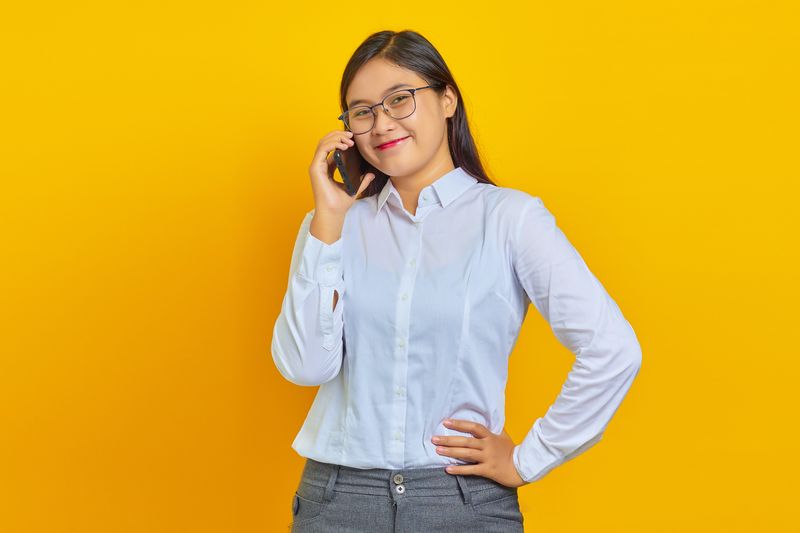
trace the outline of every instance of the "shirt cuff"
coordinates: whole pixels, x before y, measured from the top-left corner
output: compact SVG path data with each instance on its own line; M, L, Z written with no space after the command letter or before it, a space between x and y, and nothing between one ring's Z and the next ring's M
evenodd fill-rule
M515 446L513 453L513 457L514 465L521 478L525 481L530 483L541 478L554 468L564 462L564 457L554 451L549 449L539 437L539 419L534 424L534 425L521 443Z

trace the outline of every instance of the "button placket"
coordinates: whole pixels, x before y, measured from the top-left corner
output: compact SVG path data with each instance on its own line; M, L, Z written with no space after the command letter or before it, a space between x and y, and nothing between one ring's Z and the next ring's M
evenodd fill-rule
M409 236L411 240L410 245L406 250L405 266L402 270L402 274L396 298L395 343L393 373L393 387L387 391L392 404L392 419L397 421L390 434L391 454L397 462L402 464L405 459L405 425L407 406L407 395L406 384L408 367L409 337L411 306L417 262L421 248L421 225L413 224L404 229L410 232ZM405 486L398 483L394 490L399 493L405 492Z

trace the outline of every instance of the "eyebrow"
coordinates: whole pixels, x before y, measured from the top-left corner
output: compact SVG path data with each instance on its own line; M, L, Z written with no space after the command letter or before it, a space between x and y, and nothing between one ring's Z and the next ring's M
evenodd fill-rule
M385 90L384 97L394 90L404 87L411 87L413 84L405 83L400 83L392 86ZM368 103L366 100L360 99L352 101L348 104L348 108L349 108L361 103Z

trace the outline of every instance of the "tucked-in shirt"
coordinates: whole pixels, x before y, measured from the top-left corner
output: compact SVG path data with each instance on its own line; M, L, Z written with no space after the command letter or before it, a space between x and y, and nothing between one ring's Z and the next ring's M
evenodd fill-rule
M558 396L513 451L513 464L522 479L530 483L597 443L640 369L641 349L634 331L616 304L563 233L541 198L518 189L483 183L458 166L420 190L415 214L408 212L390 178L378 195L357 199L345 215L341 236L333 243L324 243L309 232L314 209L304 215L294 245L287 287L271 341L272 358L282 377L297 385L319 387L309 411L291 446L302 457L358 468L429 468L472 463L437 453L431 436L472 435L445 427L442 422L448 418L476 421L499 435L504 429L508 361L531 303L546 320L558 341L576 357Z

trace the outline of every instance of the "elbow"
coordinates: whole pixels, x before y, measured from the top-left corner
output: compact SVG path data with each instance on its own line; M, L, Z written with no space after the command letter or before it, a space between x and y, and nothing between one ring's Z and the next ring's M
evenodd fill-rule
M289 382L299 386L309 387L318 386L330 380L320 379L315 376L312 376L304 374L298 374L282 373L283 377Z
M330 368L326 366L321 368L305 368L286 370L281 372L286 380L298 386L310 387L319 386L334 380L339 374L340 367Z
M633 333L625 351L627 364L626 364L628 372L633 378L637 375L641 367L642 361L642 351L640 343Z
M322 385L334 379L340 371L340 365L325 365L319 368L307 364L303 364L300 350L295 351L295 355L287 354L282 348L276 336L272 339L271 348L272 358L277 369L283 378L296 385L309 387ZM331 361L330 357L322 359L323 354L317 354L321 357L315 357L315 354L308 354L312 361L318 359L325 361ZM342 361L340 357L332 357L333 361ZM332 355L329 351L325 349L325 354Z
M308 387L319 386L331 381L338 375L338 371L336 372L323 373L319 372L314 373L304 372L281 372L284 378L295 385Z

